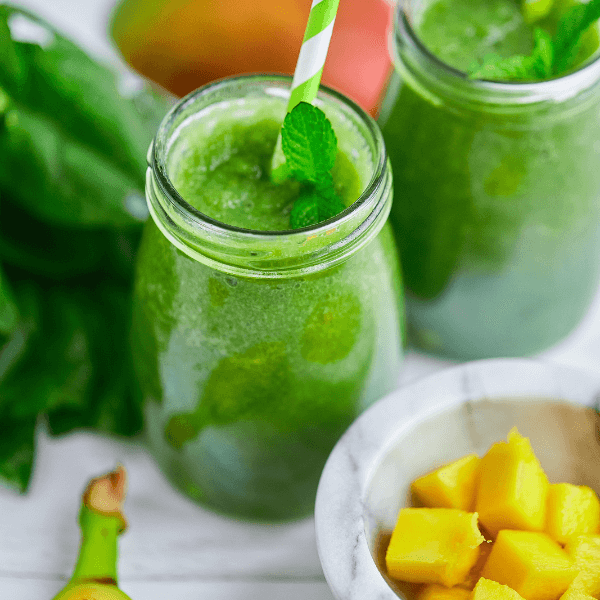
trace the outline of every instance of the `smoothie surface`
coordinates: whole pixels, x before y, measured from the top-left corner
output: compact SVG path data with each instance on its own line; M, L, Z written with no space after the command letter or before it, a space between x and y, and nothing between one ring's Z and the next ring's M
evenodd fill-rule
M426 47L436 56L448 65L465 72L489 54L496 54L505 58L516 55L530 55L534 45L534 30L538 27L550 34L554 35L558 21L568 8L576 4L575 0L555 0L551 11L548 16L532 24L526 23L521 10L520 0L429 0L414 20L412 24L417 34ZM597 51L599 43L597 27L592 26L582 37L582 44L575 65L580 64L589 58Z
M186 133L186 149L179 156L171 176L174 186L185 200L207 216L229 225L252 230L279 231L290 229L290 211L300 191L300 184L293 181L286 181L280 184L272 183L269 176L271 160L281 125L280 121L270 117L263 111L236 116L236 110L231 110L232 116L227 116L225 106L209 129L190 124ZM336 191L347 207L359 197L362 190L361 181L356 169L346 155L339 151L333 173Z

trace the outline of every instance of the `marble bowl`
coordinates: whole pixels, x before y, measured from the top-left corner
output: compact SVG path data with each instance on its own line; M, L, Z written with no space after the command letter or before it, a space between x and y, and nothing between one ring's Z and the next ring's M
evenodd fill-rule
M410 504L410 482L418 476L471 452L483 455L494 442L505 440L509 430L516 425L521 434L528 437L551 482L563 481L590 486L600 494L600 465L599 418L595 409L600 397L600 378L566 368L531 360L496 359L467 363L438 373L399 390L377 402L357 419L336 445L323 471L317 494L315 516L318 549L325 576L337 600L396 600L410 596L410 590L390 581L381 568L386 538L394 527L399 509Z

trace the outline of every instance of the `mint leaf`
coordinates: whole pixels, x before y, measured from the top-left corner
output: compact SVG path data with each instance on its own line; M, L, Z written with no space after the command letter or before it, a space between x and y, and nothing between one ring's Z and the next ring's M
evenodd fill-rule
M345 205L336 193L331 172L337 158L337 139L330 122L321 110L310 104L301 102L286 115L282 129L282 148L286 162L273 171L272 178L276 182L285 177L293 178L303 184L303 188L291 211L290 218L290 225L293 229L310 226L333 217L345 209Z
M338 195L336 194L332 185L331 187L318 189L318 193L320 198L319 205L319 213L320 221L326 220L335 216L344 210L346 207Z
M566 71L572 66L580 47L582 34L600 17L600 0L592 0L586 4L579 4L566 11L559 21L553 42L554 50L554 55L553 70L554 74L559 74Z
M600 18L600 0L592 0L586 4L578 4L568 9L559 20L554 38L550 38L549 34L537 27L534 33L535 39L535 46L530 56L517 55L506 58L491 54L484 57L482 64L474 64L469 71L469 77L473 79L504 80L543 80L555 75L559 75L569 70L573 65L580 49L582 36L589 27Z
M286 160L286 168L290 176L301 182L308 181L316 183L327 177L334 165L337 154L337 140L331 124L323 112L313 105L301 102L285 117L282 130L282 147Z
M471 79L503 80L522 81L526 80L545 79L551 75L554 55L553 44L549 35L541 29L535 28L535 45L531 56L517 55L505 58L495 54L489 54L485 56L481 65L475 64L470 70L469 75Z
M555 51L553 43L549 34L540 28L536 28L534 33L535 41L535 45L532 54L532 68L535 72L536 76L541 79L546 79L552 74L554 61Z
M320 188L313 186L306 186L301 192L292 209L290 216L290 226L295 229L316 224L336 216L346 208L342 201L332 188Z
M473 64L469 70L469 76L471 79L494 80L510 80L515 81L532 79L533 68L531 56L517 55L506 58L504 58L496 54L486 54L481 64L477 63Z
M290 217L290 226L294 229L310 226L319 223L319 195L313 190L299 194L300 195L293 205Z

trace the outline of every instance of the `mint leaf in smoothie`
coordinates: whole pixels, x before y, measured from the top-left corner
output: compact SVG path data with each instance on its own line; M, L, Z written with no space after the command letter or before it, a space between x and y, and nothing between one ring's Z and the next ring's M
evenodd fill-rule
M474 64L471 68L469 74L470 78L475 79L498 80L509 80L514 81L544 79L549 77L552 73L554 52L553 43L550 37L543 29L535 28L535 46L530 56L517 55L505 58L495 54L490 54L485 56L482 64Z
M534 29L535 43L531 56L518 55L505 58L492 54L486 56L480 64L473 65L469 71L470 78L475 79L500 80L543 80L555 75L559 75L569 70L573 66L578 54L581 44L582 36L594 22L600 18L600 0L592 0L586 4L578 4L568 9L561 17L558 23L555 35L552 39L549 34L540 28Z
M553 73L557 74L561 73L569 69L573 64L579 50L583 33L596 21L600 18L600 0L591 0L589 3L576 5L567 10L560 20L553 40L554 52Z
M321 110L310 104L301 102L285 117L282 129L282 148L286 161L282 167L288 177L296 180L302 184L302 190L292 209L290 216L290 225L293 229L309 226L330 218L345 209L345 205L336 193L331 172L337 158L337 139L330 122Z
M294 203L290 216L290 226L294 229L310 226L319 222L319 198L315 191L308 190L300 195Z
M288 173L296 180L317 183L325 178L330 172L334 165L337 154L337 139L330 122L322 111L313 105L301 101L293 110L286 115L282 129L282 148L285 156Z

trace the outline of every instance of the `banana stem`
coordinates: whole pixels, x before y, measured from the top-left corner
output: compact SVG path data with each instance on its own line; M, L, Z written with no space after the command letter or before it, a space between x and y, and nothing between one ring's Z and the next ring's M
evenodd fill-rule
M125 496L126 478L124 467L120 466L113 472L92 480L83 495L83 501L79 517L79 522L82 534L79 557L69 584L94 582L117 586L118 536L126 529L127 524L121 511Z
M80 524L82 536L79 556L70 583L96 582L117 586L117 539L122 529L122 522L118 517L99 514L82 505L80 516Z

